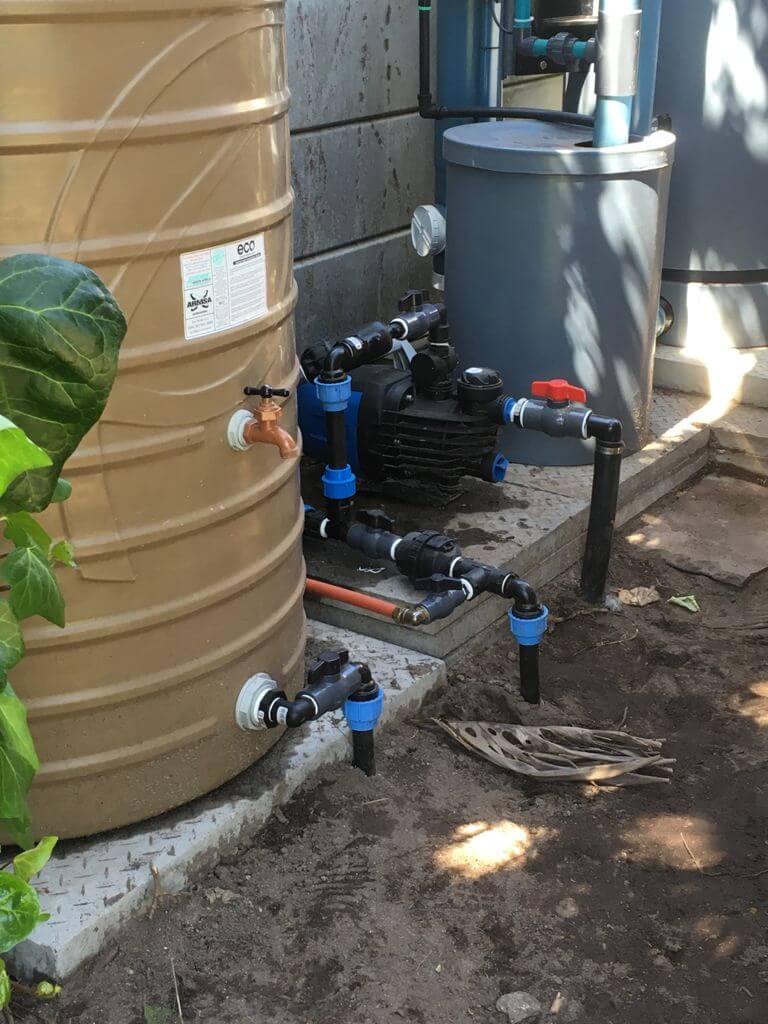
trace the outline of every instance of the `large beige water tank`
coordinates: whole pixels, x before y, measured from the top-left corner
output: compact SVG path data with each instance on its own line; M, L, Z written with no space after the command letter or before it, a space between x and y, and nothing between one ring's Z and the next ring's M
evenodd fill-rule
M80 261L93 268L116 294L129 322L118 380L104 417L65 469L74 489L71 500L46 512L48 530L73 539L80 570L60 573L69 615L66 631L32 619L27 630L29 654L11 677L27 704L42 766L31 795L36 832L67 836L88 834L158 814L224 782L261 755L277 736L240 733L233 718L235 698L247 676L262 670L295 685L303 662L301 511L297 464L264 444L238 455L226 445L226 425L247 384L295 387L290 167L283 3L276 0L4 0L0 36L0 255L34 250ZM282 425L296 435L295 401L291 397Z

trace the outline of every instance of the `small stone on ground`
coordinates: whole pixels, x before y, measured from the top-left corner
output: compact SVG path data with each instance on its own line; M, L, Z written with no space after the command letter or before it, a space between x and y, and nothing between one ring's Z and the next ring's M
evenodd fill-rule
M556 911L557 915L564 920L572 919L578 916L579 912L579 908L576 900L571 897L566 897L557 904Z
M499 1011L508 1015L509 1024L522 1024L538 1020L542 1010L542 1006L536 998L525 992L506 993L498 999L496 1006Z

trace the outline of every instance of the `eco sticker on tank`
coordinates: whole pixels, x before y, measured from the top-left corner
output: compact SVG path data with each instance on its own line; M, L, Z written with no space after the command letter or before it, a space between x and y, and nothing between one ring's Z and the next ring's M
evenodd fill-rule
M185 336L187 340L197 339L248 323L265 315L267 311L266 261L263 234L258 234L216 248L181 254L181 267Z

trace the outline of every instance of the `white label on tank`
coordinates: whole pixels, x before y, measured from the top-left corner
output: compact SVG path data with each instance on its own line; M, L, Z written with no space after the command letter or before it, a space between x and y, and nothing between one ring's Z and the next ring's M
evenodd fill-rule
M267 280L264 235L258 234L216 248L181 254L181 268L185 339L191 340L217 333L254 321L267 313Z

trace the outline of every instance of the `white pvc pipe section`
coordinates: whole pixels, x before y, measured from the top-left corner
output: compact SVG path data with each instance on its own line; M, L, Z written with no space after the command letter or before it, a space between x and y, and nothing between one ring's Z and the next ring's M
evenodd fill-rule
M496 19L491 19L490 34L490 41L488 95L489 106L501 106L501 83L500 62L501 46L502 42L500 29L497 23L501 21L501 3L494 0L489 0L492 4L492 8Z

